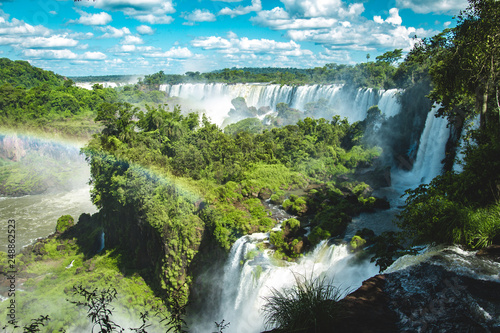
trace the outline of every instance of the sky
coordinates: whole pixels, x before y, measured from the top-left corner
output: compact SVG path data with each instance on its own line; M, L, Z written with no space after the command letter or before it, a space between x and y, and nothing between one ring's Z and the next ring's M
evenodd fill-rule
M0 0L0 56L15 60L27 60L33 65L67 76L152 74L161 70L168 74L183 74L188 71L206 72L223 68L260 67L285 67L308 68L322 66L328 63L349 64L371 61L385 52L400 48L407 53L419 38L430 37L455 24L454 16L467 7L467 0L207 0Z

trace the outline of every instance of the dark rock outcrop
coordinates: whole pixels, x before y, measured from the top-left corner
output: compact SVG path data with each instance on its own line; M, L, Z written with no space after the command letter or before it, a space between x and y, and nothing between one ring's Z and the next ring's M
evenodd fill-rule
M341 300L339 304L341 311L339 321L335 327L337 332L397 332L397 326L398 316L390 307L390 297L383 291L386 283L386 277L383 275L378 275L363 282L361 287Z

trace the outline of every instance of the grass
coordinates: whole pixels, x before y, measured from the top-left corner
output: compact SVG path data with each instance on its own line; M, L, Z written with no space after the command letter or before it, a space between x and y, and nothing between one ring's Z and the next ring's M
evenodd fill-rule
M337 306L337 302L340 298L342 294L339 289L326 281L324 277L322 278L305 277L300 275L294 275L296 283L293 287L287 288L282 291L273 288L271 291L272 295L264 298L266 302L262 309L264 316L266 328L270 329L275 328L283 331L306 330L322 331L327 328L331 329L331 324L338 315L339 310Z
M19 267L16 276L16 315L22 325L29 324L30 320L41 315L49 315L50 320L43 329L49 332L56 332L63 328L69 332L87 332L89 325L85 310L68 301L72 299L71 289L76 285L82 285L87 288L97 288L101 289L111 286L118 291L117 298L113 301L112 305L115 310L113 317L116 322L125 327L135 327L140 326L139 311L149 311L153 313L155 308L163 308L163 303L161 299L155 296L153 291L138 273L123 275L118 267L120 259L114 251L108 251L87 260L74 242L49 239L44 245L45 254L35 261L35 257L29 254L19 255L15 259ZM6 264L7 259L6 254L0 251L0 265ZM0 318L6 318L6 307L1 307L0 312ZM57 250L57 245L64 245L65 249ZM160 324L155 325L161 332ZM155 322L153 317L149 322Z

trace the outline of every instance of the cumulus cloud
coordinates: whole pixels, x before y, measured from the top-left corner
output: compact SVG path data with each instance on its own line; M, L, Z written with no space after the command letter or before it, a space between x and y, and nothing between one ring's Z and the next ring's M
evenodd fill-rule
M147 22L151 24L170 24L174 19L166 14L176 13L172 0L99 0L97 1L81 1L76 3L83 6L91 6L108 11L121 11L126 15L142 22Z
M261 11L255 17L251 18L251 21L259 25L271 28L273 30L307 29L322 28L332 27L338 20L333 18L329 18L319 17L306 19L302 18L289 18L288 14L281 8L277 7L270 11Z
M428 13L438 13L457 14L461 10L467 9L468 4L468 0L396 0L396 4L398 8L408 8L417 13L427 14Z
M49 37L31 37L23 38L20 42L20 46L27 48L54 48L73 47L77 45L79 41L69 38L64 35L54 35Z
M120 29L115 28L111 26L108 26L104 27L99 27L97 28L105 33L98 38L121 38L125 36L130 34L130 30L126 27L124 27Z
M109 14L105 12L101 12L96 14L91 14L79 9L76 9L77 13L80 14L80 18L76 20L70 20L69 23L76 23L86 25L105 25L111 22L113 18Z
M196 22L212 22L216 21L216 18L214 14L209 11L205 9L201 10L197 9L193 11L194 12L183 14L183 18L190 22L183 23L188 25L192 25Z
M425 37L434 35L436 31L420 29L391 24L382 24L372 21L367 21L363 24L357 25L340 24L330 29L291 30L287 32L288 37L297 41L306 41L313 42L324 45L331 49L337 49L339 48L351 50L369 51L378 48L402 48L406 51L410 50L416 42L413 38L414 34L420 37Z
M104 53L100 52L85 52L83 55L83 59L88 60L103 60L107 58L107 57Z
M121 44L142 44L145 42L141 39L143 38L137 37L139 36L126 35L122 41L121 40Z
M187 48L185 47L172 47L171 49L165 52L163 52L145 53L144 56L148 57L159 58L180 59L184 59L191 58L194 56L192 52Z
M30 49L26 49L22 51L24 56L29 58L36 59L47 59L49 60L56 59L60 60L77 59L78 55L71 51L67 49L59 50L50 50Z
M216 50L221 53L234 54L248 53L249 54L281 54L289 56L300 56L313 53L309 50L302 50L299 44L294 41L284 42L278 42L274 40L266 39L250 39L246 37L239 38L232 33L228 39L214 36L197 38L191 41L192 46L201 48L205 50Z
M381 16L374 16L373 21L379 24L385 23L383 22L389 23L395 25L401 25L402 23L402 19L399 15L399 10L396 8L391 8L389 12L389 17L385 20L383 20Z
M173 17L165 15L144 14L140 14L142 15L136 15L134 18L142 22L145 22L151 24L169 24L174 21Z
M359 16L364 10L363 4L359 3L350 4L347 8L340 0L281 0L287 11L289 13L293 16L304 17L340 17Z
M136 29L139 34L144 35L152 35L154 34L154 30L150 27L146 25L141 25L136 28Z
M77 32L73 32L69 34L68 33L68 37L79 40L91 39L94 38L94 34L90 32L85 33Z
M9 16L0 10L0 35L8 35L12 36L19 35L27 35L46 36L50 34L51 30L41 25L33 26L21 20L14 18L11 20L9 20Z
M364 12L364 6L360 3L354 3L347 6L343 4L341 0L282 0L286 8L276 7L271 10L260 11L256 17L251 18L252 22L261 26L268 27L274 30L307 29L316 29L333 27L338 21L355 20Z
M220 10L218 14L221 15L228 15L232 17L234 17L247 14L253 12L257 12L262 10L262 7L261 0L252 0L250 6L239 6L233 9L226 7Z

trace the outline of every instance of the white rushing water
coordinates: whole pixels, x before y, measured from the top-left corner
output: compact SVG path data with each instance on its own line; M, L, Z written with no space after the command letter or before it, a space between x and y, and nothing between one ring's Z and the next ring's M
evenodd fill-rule
M172 85L161 85L160 90L166 92L169 97L178 97L198 102L201 108L205 110L208 117L215 123L220 126L228 116L228 112L233 107L230 101L237 97L245 98L247 105L258 108L263 107L270 107L273 111L278 103L286 103L293 108L304 111L307 103L316 102L322 99L335 109L335 113L327 116L330 118L334 115L345 117L351 122L359 121L365 119L367 110L374 105L378 105L384 115L389 118L400 112L400 106L396 97L399 90L395 89L385 90L377 90L369 88L353 90L341 85L314 85L294 86L270 84L236 84L214 83L210 84L198 83L184 83Z
M296 263L288 263L274 259L272 250L258 251L258 255L250 260L246 260L250 252L257 251L256 244L267 239L269 235L262 233L245 236L236 241L231 250L224 271L223 284L224 288L218 318L222 318L231 323L226 332L239 332L244 333L259 332L265 329L260 309L265 303L264 297L270 296L273 288L278 290L291 287L295 284L295 278L325 277L327 281L340 288L344 295L361 285L363 281L378 273L378 268L368 261L358 261L348 250L346 245L330 246L325 241L321 243L311 252L302 258ZM207 325L194 326L190 327L193 332L207 332Z
M424 129L420 137L419 146L416 158L411 171L396 170L392 174L393 186L398 192L402 193L405 189L414 188L421 184L430 182L433 178L442 173L442 161L445 155L446 144L450 134L450 128L447 127L447 120L444 118L436 118L435 115L439 107L436 106L428 113Z

